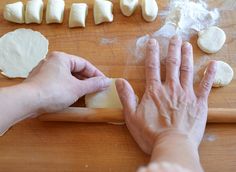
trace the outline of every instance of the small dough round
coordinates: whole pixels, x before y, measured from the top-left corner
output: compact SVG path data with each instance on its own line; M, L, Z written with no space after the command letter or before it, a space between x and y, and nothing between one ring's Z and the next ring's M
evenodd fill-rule
M106 22L112 22L113 20L113 13L112 15L113 7L113 3L107 0L95 0L94 3L94 20L96 25Z
M16 31L10 32L6 34L0 38L0 69L2 72L2 74L10 78L26 78L31 70L43 59L45 58L48 51L48 41L40 32L34 31L30 29L17 29Z
M48 0L46 12L46 22L47 24L54 23L62 23L63 21L64 15L65 1L63 0Z
M28 0L26 4L25 17L25 23L27 24L31 23L35 23L40 24L42 22L43 12L43 1L41 0Z
M234 72L230 65L222 61L217 61L217 66L216 75L213 83L213 87L220 87L227 86L232 81L234 74Z
M20 1L15 3L9 4L7 4L4 9L3 16L4 14L4 19L8 21L21 24L24 23L25 19L24 21L24 6L22 2Z
M136 9L138 4L138 0L120 0L120 7L121 11L123 14L123 15L127 16L131 16L134 12Z
M158 13L158 6L156 0L142 0L141 6L142 10L142 15L145 21L146 20L148 22L152 22L156 20Z
M85 97L85 101L86 107L91 108L113 108L122 109L123 107L120 101L120 99L118 95L115 83L116 79L111 79L110 87L107 89L103 91L92 94L86 95Z
M219 51L223 46L226 40L226 35L224 31L218 27L214 26L212 26L205 30L200 31L198 34L198 39L197 43L200 49L205 52L208 53L215 53Z
M73 3L71 7L71 9L69 19L69 26L70 28L77 27L85 27L86 19L86 17L88 13L88 5L84 3Z

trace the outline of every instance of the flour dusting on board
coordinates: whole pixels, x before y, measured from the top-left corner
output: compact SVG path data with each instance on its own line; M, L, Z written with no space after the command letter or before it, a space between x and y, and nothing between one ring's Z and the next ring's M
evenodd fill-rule
M116 38L101 38L100 43L100 44L105 45L112 44L118 41L117 40Z
M150 37L157 39L160 43L162 52L161 54L161 58L164 58L166 55L168 45L170 37L176 34L180 35L185 40L189 40L192 34L213 25L217 23L220 16L217 9L209 9L206 3L202 0L170 0L169 11L165 14L167 14L165 21L165 25L159 30L155 32L151 35L146 35L137 39L136 44L135 56L137 60L143 59L145 46Z

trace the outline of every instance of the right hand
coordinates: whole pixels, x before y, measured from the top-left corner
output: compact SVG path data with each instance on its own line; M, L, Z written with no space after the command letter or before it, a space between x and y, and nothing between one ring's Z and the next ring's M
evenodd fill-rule
M36 102L39 102L38 107L40 112L39 113L59 111L64 109L71 105L81 97L87 94L99 91L106 89L109 85L110 79L106 78L105 75L94 66L83 58L75 56L60 52L52 52L47 55L46 59L41 61L39 65L32 71L28 77L23 83L38 92L38 96Z
M182 39L176 36L171 39L170 43L168 55L166 59L166 78L164 83L162 83L160 75L160 67L159 46L156 40L152 39L149 41L146 52L146 89L140 104L137 105L134 91L127 81L121 79L117 80L116 84L119 95L124 108L125 121L129 130L136 141L143 151L149 154L151 154L155 144L160 137L172 137L181 134L188 137L197 149L203 136L206 124L208 108L207 101L213 82L216 70L216 64L214 61L210 63L206 72L196 92L194 91L193 84L193 53L191 43L186 43L182 44Z

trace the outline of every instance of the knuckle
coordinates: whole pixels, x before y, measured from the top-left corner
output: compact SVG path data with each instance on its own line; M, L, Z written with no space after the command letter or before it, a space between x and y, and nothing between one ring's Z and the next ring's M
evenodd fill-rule
M181 69L179 69L183 72L185 72L189 73L193 72L193 68L191 66L187 65L181 65Z
M210 90L212 86L212 84L208 81L203 81L202 86L202 88L206 91Z
M180 60L178 58L172 57L167 57L166 62L168 65L179 66L180 64Z

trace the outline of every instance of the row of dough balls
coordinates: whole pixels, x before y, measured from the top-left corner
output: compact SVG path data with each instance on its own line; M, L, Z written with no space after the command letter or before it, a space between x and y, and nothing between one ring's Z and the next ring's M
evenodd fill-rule
M42 23L43 13L43 0L28 0L26 4L26 8L24 11L24 5L21 1L14 3L6 5L4 9L4 18L10 22L19 23L27 23L25 24L34 23L38 23L38 24ZM111 1L105 0L94 0L94 18L95 24L100 24L104 22L113 22L113 15L112 13L113 9L113 5ZM55 23L62 23L63 21L65 4L64 0L49 0L47 5L46 14L46 24ZM69 27L85 27L85 23L88 12L88 5L84 3L72 3L69 19ZM151 22L155 20L157 16L158 12L158 6L156 0L142 0L141 4L143 17L147 22ZM120 6L122 13L126 16L131 16L134 12L138 5L138 0L120 0Z

